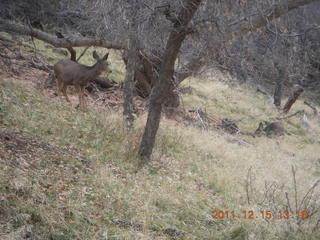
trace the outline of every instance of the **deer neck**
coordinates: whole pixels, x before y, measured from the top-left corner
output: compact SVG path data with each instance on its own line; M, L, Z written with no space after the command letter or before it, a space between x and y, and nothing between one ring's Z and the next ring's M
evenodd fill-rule
M93 76L91 77L96 77L100 75L102 72L104 67L103 66L102 62L97 62L96 64L90 67L89 68L88 75Z

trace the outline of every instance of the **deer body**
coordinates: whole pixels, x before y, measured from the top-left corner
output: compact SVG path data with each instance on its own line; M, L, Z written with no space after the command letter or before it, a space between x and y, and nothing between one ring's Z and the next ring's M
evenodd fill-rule
M84 94L84 90L88 83L92 80L98 77L102 72L106 70L111 73L111 71L108 67L107 59L109 54L106 54L101 60L95 51L93 55L98 62L92 66L86 66L75 62L71 60L61 60L54 65L54 71L56 76L58 89L65 97L68 102L70 102L66 92L68 86L71 85L75 86L76 90L79 95L79 105L82 110L85 106Z
M284 134L285 130L283 124L280 122L271 122L273 123L269 123L264 129L264 131L268 137L277 136L285 135Z
M259 125L258 129L255 131L254 136L262 136L260 135L265 134L269 137L279 136L284 135L285 131L285 129L282 123L280 122L270 122L272 123L266 122L264 123L260 122Z

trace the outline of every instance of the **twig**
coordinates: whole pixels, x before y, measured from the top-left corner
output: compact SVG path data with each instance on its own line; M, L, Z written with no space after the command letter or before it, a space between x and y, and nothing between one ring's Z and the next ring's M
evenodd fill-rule
M313 232L317 230L319 228L320 224L320 219L318 219L318 220L314 228L313 227Z
M304 101L304 104L308 106L313 110L314 116L318 116L319 114L319 109L318 111L317 107L314 106L314 105L307 101Z
M2 46L9 50L11 53L15 53L16 52L12 49L10 47L14 45L11 45L9 48L8 44L6 44L2 42L0 42ZM3 41L1 39L0 37L0 41Z
M291 204L290 203L289 197L287 192L285 192L286 199L287 201L287 205L290 212L292 212Z
M8 59L14 59L14 57L10 56L4 55L0 53L0 57Z
M32 43L33 44L35 57L37 57L37 50L36 45L34 41L34 37L31 35L30 35ZM30 22L30 20L28 17L27 21L28 19L28 27L31 29L29 29L32 33L33 28L32 30L32 26Z
M34 41L34 39L35 38L31 37L31 40L34 47L34 52L36 59L37 57L37 50L36 45Z
M259 92L265 95L269 96L269 94L263 89L262 88L260 85L258 85L256 90L258 91L256 92Z
M40 145L43 149L45 149L53 151L63 155L66 155L75 159L81 162L86 163L90 162L89 160L79 156L79 155L74 154L69 152L70 151L65 150L61 150L61 148L51 144L49 144L45 142L41 142Z
M301 209L303 203L306 202L308 196L310 195L309 200L307 205L309 205L310 199L311 199L315 188L320 184L320 180L318 180L318 182L317 180L315 184L314 182L314 184L308 191L303 198L300 204L299 209Z
M291 167L293 178L294 187L295 199L295 211L297 214L298 203L297 190L296 175L296 171L293 165Z
M89 45L88 47L86 47L79 57L78 57L76 61L78 62L83 56L90 47Z
M200 115L204 115L202 111L203 110L197 109L196 109L195 113L196 113L198 118L202 124L204 129L206 129L207 126L206 125L204 121L203 120L202 116Z
M248 146L253 145L249 143L242 139L234 137L235 136L231 136L227 135L226 137L225 135L225 139L229 141L230 142L234 143L234 142L240 145L244 146Z
M304 110L300 110L290 115L286 116L281 116L274 118L277 120L282 120L290 118L296 116L296 115L305 113L305 111Z
M247 174L246 185L246 189L247 201L249 205L250 203L250 198L249 189L252 184L251 183L251 172L252 168L251 166L248 170ZM252 193L252 186L250 190L251 190Z

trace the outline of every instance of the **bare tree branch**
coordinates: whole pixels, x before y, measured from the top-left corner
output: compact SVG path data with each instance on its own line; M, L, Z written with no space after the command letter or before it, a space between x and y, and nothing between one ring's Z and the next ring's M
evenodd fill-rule
M320 0L292 0L290 1L283 1L278 4L273 6L273 8L270 13L266 13L265 16L264 16L259 13L253 16L248 17L245 21L240 21L236 24L234 23L233 22L231 26L229 23L229 27L227 32L226 33L226 40L230 40L236 36L243 35L251 31L253 31L266 25L271 21L287 13L288 12L298 8L302 6L304 6L314 2L319 2Z
M224 35L223 42L217 42L217 48L222 45L226 42L231 40L237 36L244 35L248 33L256 30L267 25L271 21L282 16L290 11L309 4L315 2L319 2L320 0L292 0L290 1L283 1L279 4L275 5L267 12L263 16L260 12L255 14L250 14L249 16L241 18L240 20L231 22L226 26L226 30L223 34L219 28L218 31ZM205 62L201 62L201 57L195 58L186 64L182 69L186 69L181 73L177 73L177 82L179 83L199 70L204 66ZM217 25L216 21L206 21L210 25ZM312 28L311 30L316 28Z
M154 147L156 134L158 130L161 116L162 105L166 96L172 92L172 79L174 72L174 65L182 44L188 34L186 30L189 23L198 9L202 0L185 0L184 5L181 9L178 15L178 19L174 26L173 30L171 32L167 41L166 48L164 53L162 62L160 67L159 76L150 96L150 99L148 117L145 129L141 142L139 152L140 160L142 165L149 161Z
M58 48L80 47L87 46L92 46L108 48L115 49L125 49L125 47L121 44L108 41L100 39L82 38L72 39L62 38L60 39L49 34L33 28L27 27L21 24L12 22L10 21L4 20L0 18L0 31L4 31L9 32L25 35L29 35L30 36L48 43Z

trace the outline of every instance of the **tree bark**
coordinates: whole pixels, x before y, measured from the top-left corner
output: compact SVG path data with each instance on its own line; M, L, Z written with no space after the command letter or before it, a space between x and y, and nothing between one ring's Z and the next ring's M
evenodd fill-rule
M122 50L126 48L123 45L116 43L100 39L82 38L71 39L63 38L60 39L47 33L41 31L30 27L25 26L21 24L12 22L10 21L4 20L0 18L0 31L11 32L23 35L28 35L37 39L48 43L58 48L80 47L87 46L94 46Z
M134 114L133 116L134 108L133 99L135 86L134 85L134 75L137 59L137 48L135 48L132 43L132 49L129 50L128 58L128 62L124 84L124 93L123 116L125 129L129 132L133 129L134 119Z
M262 16L260 12L254 15L242 18L242 19L229 23L226 27L227 31L224 34L224 38L223 42L227 42L238 36L244 35L248 33L256 30L267 25L271 21L280 17L288 12L309 4L315 2L319 2L320 0L289 0L287 1L282 1L278 4L275 4L272 9L268 9L268 11ZM179 84L181 82L193 74L192 67L197 66L195 69L197 71L204 66L205 62L201 62L201 57L193 59L182 68L184 69L188 69L188 66L192 66L190 70L186 71L182 74L177 74L179 75L178 80ZM224 43L218 43L222 46ZM219 48L219 46L216 47Z
M283 113L287 114L290 110L292 106L296 101L297 100L304 90L300 85L294 85L292 93L288 100L283 109Z
M137 6L132 6L131 11L132 18L131 23L129 28L129 32L128 57L126 67L126 76L124 82L124 89L123 120L125 128L129 134L132 131L134 122L134 105L133 101L134 91L135 86L134 83L135 75L135 71L137 66L138 58L138 47L139 43L136 34L138 26L137 25L137 19L136 19L138 8L137 10Z
M226 33L226 39L227 41L237 36L246 34L249 32L253 31L266 25L271 21L285 14L290 11L309 4L315 2L319 2L320 0L289 0L287 1L281 1L277 4L273 4L272 9L268 9L263 15L259 12L251 17L244 18L239 21L233 22L227 26L228 30Z
M159 72L159 67L161 64L161 59L159 58L146 56L142 51L138 51L138 57L136 65L134 81L136 90L139 96L143 98L146 98L150 96L152 87L154 86L156 77L158 72ZM128 52L125 52L122 57L126 65L128 64Z
M67 47L68 52L69 50L70 56L70 60L75 61L73 62L78 62L78 60L76 58L76 52L73 47ZM59 32L56 32L56 34L57 38L62 39L66 38L64 36L64 35Z
M181 47L182 43L186 37L187 33L187 27L189 23L193 17L201 2L201 0L185 0L184 7L182 8L174 25L174 28L170 34L166 46L163 58L160 69L159 78L158 78L150 96L150 100L148 117L143 136L141 142L139 151L140 161L141 165L142 165L150 161L150 159L153 149L157 132L158 130L161 116L162 104L164 100L166 93L170 91L172 87L172 79L174 72L174 66L176 59Z
M282 93L283 80L282 78L278 78L276 81L274 96L274 105L279 109L281 107L281 103Z
M200 56L193 59L187 64L178 72L175 75L175 81L177 85L179 84L185 79L189 77L195 72L199 72L203 67L205 63L204 60L201 56Z
M319 2L320 0L287 0L273 6L264 16L260 12L254 15L229 23L225 29L229 29L225 33L224 42L228 41L237 36L244 35L266 25L271 21L285 14L290 11L314 2ZM0 31L12 32L24 35L29 35L51 44L56 47L63 48L89 46L95 46L116 49L122 50L127 48L124 45L99 39L82 38L74 39L58 39L50 35L39 30L5 20L0 18ZM194 59L185 65L182 72L176 74L177 83L179 83L190 76L195 72L200 70L204 66L205 62L199 57ZM148 81L149 79L144 77L144 79ZM191 68L187 70L189 66Z
M285 72L281 65L276 64L276 67L278 71L278 78L276 79L274 95L274 105L279 109L281 106L282 92L283 84L285 76Z

